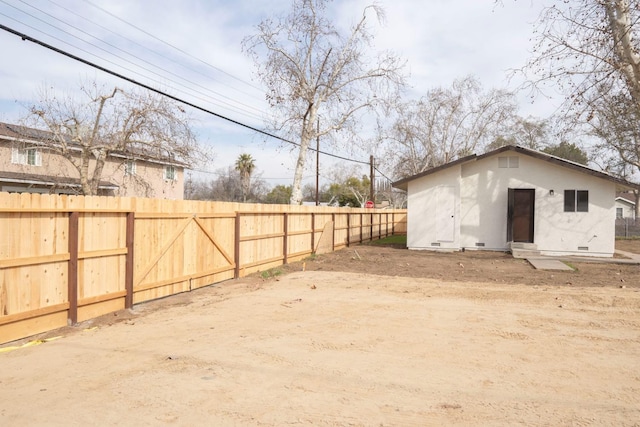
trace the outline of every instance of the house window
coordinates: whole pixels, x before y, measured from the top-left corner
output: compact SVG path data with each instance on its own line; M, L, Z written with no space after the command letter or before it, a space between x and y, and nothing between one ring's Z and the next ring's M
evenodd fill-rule
M588 191L584 190L564 190L564 212L588 212Z
M136 175L136 165L135 161L131 160L127 160L125 163L125 175Z
M17 148L13 147L12 150L12 163L15 164L27 165L36 166L42 166L42 158L41 153L38 149L34 148Z
M164 179L166 180L170 180L174 181L178 178L177 177L176 171L174 166L165 166L164 171Z
M515 156L510 156L508 157L498 157L498 164L499 168L519 168L519 157Z
M616 209L616 218L618 219L622 219L624 217L623 214L623 208L619 207L617 208Z

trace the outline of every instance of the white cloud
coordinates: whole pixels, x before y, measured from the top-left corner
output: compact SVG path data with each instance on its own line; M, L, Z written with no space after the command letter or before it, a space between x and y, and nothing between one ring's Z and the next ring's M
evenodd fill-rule
M114 1L106 2L91 1L127 22L123 23L86 2L67 0L29 2L36 10L17 0L0 2L0 18L5 25L154 86L218 113L261 128L259 116L268 109L258 83L252 80L253 64L241 50L242 39L255 32L255 27L262 19L287 12L291 3L287 0L257 2L253 0ZM407 60L414 97L435 86L448 86L454 79L471 74L477 76L486 87L516 87L518 80L510 83L506 79L508 69L521 67L528 56L533 22L539 14L538 0L523 1L498 5L492 0L379 0L379 4L387 11L384 27L372 22L377 34L375 43L378 48L396 51ZM33 102L37 89L45 83L69 89L76 87L81 78L94 78L114 84L124 85L117 79L1 30L0 42L5 60L0 68L0 119L7 121L17 120L19 116L15 101ZM218 153L213 169L228 166L241 152L251 152L266 177L292 176L295 157L283 144L273 140L266 142L254 133L226 121L194 111L195 126L201 133L201 139L211 143ZM340 0L330 5L337 26L344 27L357 21L369 0ZM521 96L523 114L545 115L555 110L555 102L542 100L532 106ZM188 56L135 29L133 25L186 52ZM71 37L41 21L55 25L95 45ZM134 58L116 50L104 41L132 54ZM129 64L113 54L139 64ZM141 60L160 65L159 70ZM81 31L95 36L102 41L93 39ZM60 18L60 23L46 14ZM66 40L76 47L65 45ZM150 70L162 76L153 76ZM90 55L78 48L94 53Z

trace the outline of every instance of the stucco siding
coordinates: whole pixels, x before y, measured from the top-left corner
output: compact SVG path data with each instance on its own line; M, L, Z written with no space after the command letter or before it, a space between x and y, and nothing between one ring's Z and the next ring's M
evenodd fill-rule
M424 177L410 182L408 190L408 219L407 246L412 249L459 249L460 230L459 223L460 213L459 190L460 167L456 166L436 174ZM443 238L438 230L439 223L438 219L443 213L437 201L448 192L452 192L454 197L453 214L453 239ZM433 245L434 242L440 246Z
M529 156L506 153L510 157L518 157L518 168L499 168L498 155L489 157L462 165L461 194L461 247L474 248L477 242L485 243L485 248L507 250L507 198L509 189L535 189L534 232L534 242L544 254L572 254L611 255L614 250L614 225L611 219L615 213L614 205L615 183L567 169ZM564 190L589 190L589 212L564 212Z
M612 256L614 251L615 183L589 174L580 172L533 157L512 151L501 153L452 166L408 182L408 227L407 246L412 249L473 249L508 250L507 234L508 212L508 189L533 189L535 194L533 242L544 255L575 255ZM454 237L449 241L438 238L442 234L441 207L438 202L440 196L447 188L454 192L456 200L453 214L455 226ZM564 190L588 191L588 212L564 212ZM512 158L508 163L504 157Z

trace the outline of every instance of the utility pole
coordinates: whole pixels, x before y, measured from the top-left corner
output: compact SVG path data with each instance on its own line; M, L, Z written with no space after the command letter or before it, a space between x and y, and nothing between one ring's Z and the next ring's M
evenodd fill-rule
M320 123L319 118L318 116L317 123L317 134L316 167L316 183L315 202L316 206L319 206L319 164L320 152L319 145L320 139L319 141Z
M374 185L375 179L375 169L374 156L370 154L370 199L374 204L375 207L375 183Z

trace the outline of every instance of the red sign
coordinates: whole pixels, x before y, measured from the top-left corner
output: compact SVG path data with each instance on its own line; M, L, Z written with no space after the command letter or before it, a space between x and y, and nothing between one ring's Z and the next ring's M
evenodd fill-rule
M374 206L375 206L373 201L369 200L367 202L366 200L364 207L367 208L374 208Z

